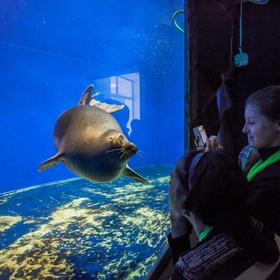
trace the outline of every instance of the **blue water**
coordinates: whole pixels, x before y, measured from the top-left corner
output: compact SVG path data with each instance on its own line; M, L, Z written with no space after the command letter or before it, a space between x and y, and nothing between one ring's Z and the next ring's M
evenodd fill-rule
M150 0L138 1L118 0L99 1L51 0L42 1L32 0L2 0L0 12L0 91L0 151L1 155L0 184L0 254L1 280L10 277L48 279L46 268L50 268L52 275L59 275L65 279L85 279L93 277L100 279L143 279L158 256L166 240L165 236L169 228L168 177L174 164L182 155L184 147L184 35L173 26L172 13L184 7L184 0L166 1ZM61 163L41 173L36 172L40 163L55 153L53 131L58 116L64 111L78 104L81 94L89 84L94 84L94 91L100 93L96 98L103 102L125 105L124 109L114 114L127 138L136 144L140 152L133 156L129 163L131 167L141 170L151 181L148 187L134 182L125 177L108 184L97 184L78 178L71 180L75 175ZM21 190L36 184L35 188ZM183 17L177 20L183 24Z
M126 134L130 133L129 138L135 142L143 153L143 157L135 156L131 162L132 167L156 163L173 164L183 153L184 129L184 76L183 72L184 62L184 35L174 27L171 19L173 12L184 7L184 0L166 1L151 0L137 1L119 0L98 1L50 0L43 1L31 0L20 0L14 1L2 0L0 15L0 86L1 90L0 101L0 136L1 163L0 192L72 177L74 175L61 164L42 173L37 172L38 165L55 152L53 141L53 128L57 118L63 111L77 104L81 94L88 85L94 83L96 91L100 91L99 100L126 103L128 107L121 112L115 114ZM179 22L183 22L179 16Z

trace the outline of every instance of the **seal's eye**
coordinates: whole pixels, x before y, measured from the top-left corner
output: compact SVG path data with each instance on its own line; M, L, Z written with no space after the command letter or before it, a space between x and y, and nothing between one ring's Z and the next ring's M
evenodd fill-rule
M124 143L124 139L125 140L123 135L119 135L118 137L118 141L120 145Z

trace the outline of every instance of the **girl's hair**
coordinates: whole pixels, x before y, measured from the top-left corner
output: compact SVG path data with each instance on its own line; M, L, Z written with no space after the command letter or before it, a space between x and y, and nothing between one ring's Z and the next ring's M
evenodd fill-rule
M186 210L194 212L206 224L210 226L220 226L230 220L242 217L247 216L246 203L248 196L248 183L239 166L229 155L222 151L205 152L194 171L195 172L191 189L189 191L189 171L192 160L196 154L195 152L187 155L182 159L182 163L177 165L176 172L181 184L188 193L184 206Z
M252 105L257 107L260 113L267 117L270 120L275 122L280 121L280 85L277 85L273 86L269 86L259 90L250 95L246 100L246 105Z
M192 161L193 161L198 152L192 152L184 156L177 164L174 174L178 179L184 191L186 199L183 207L188 211L195 213L206 225L218 228L223 232L229 234L235 238L243 248L248 250L260 260L266 262L272 261L279 256L277 249L274 254L268 255L271 249L270 244L266 247L266 245L260 246L260 244L264 244L261 232L262 224L259 222L259 229L252 225L252 221L247 210L246 204L249 194L249 185L245 176L236 161L223 151L210 151L203 154L194 169ZM189 178L193 178L191 183ZM194 172L194 176L190 173Z

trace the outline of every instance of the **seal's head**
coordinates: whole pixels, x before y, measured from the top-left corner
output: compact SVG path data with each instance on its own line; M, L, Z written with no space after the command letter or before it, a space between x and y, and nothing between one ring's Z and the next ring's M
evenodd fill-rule
M131 157L137 152L137 148L136 145L129 141L127 139L123 134L119 132L115 132L115 133L109 136L109 141L111 146L111 150L112 152L116 152L120 155L120 159L124 160L128 160Z

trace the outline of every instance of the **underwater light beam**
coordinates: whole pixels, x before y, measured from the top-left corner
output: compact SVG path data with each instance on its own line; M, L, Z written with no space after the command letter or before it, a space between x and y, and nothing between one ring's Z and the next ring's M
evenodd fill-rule
M79 59L75 58L58 54L56 53L46 51L34 48L29 47L22 45L11 43L4 41L0 41L0 44L5 46L17 48L26 50L34 52L48 55L53 56L70 60L77 60Z

